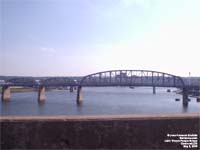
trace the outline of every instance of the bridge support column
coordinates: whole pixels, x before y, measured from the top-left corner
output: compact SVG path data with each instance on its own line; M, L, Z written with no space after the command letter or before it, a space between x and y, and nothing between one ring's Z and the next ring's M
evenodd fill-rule
M8 86L3 86L2 89L2 99L1 97L2 101L8 101L9 100L11 96L10 87Z
M45 93L45 86L41 86L39 87L38 96L38 102L44 102L46 98Z
M187 89L183 88L182 95L183 93L183 98L182 103L183 101L183 106L188 106L188 94Z
M156 94L156 88L157 87L153 86L153 94Z
M77 93L77 105L78 105L82 104L83 98L82 91L82 87L80 86L78 86Z
M70 86L70 92L73 92L73 86Z

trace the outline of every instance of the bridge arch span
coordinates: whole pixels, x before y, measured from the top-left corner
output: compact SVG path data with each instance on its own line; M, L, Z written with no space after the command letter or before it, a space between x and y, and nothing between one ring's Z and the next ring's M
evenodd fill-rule
M86 76L82 78L82 80L80 82L80 86L147 86L166 87L171 87L184 88L185 86L185 84L182 78L178 76L167 73L157 71L145 70L108 70L110 71L106 71L94 73Z
M153 87L154 90L156 86L157 87L173 87L180 88L182 89L183 99L183 105L186 106L188 105L188 96L186 87L184 82L182 78L178 76L167 73L157 71L145 70L108 70L110 71L106 71L94 73L86 76L82 78L79 84L77 92L77 104L81 104L83 100L82 91L82 87L88 86L87 87L116 86L135 86L133 87L142 86L149 86Z

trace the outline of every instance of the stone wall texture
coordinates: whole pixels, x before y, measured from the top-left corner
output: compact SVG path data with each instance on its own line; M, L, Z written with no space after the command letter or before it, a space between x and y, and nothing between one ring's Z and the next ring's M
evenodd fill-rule
M9 116L0 118L1 136L1 149L183 149L180 143L167 143L163 141L166 139L167 134L198 134L198 144L199 146L200 128L200 114L193 114L185 115L128 115L84 116L71 116L35 117L20 117Z

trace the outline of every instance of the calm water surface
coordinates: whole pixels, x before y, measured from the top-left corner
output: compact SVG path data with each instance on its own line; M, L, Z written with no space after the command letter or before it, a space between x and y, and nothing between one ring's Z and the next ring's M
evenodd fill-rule
M155 96L152 93L152 88L147 87L143 87L131 89L127 87L101 87L97 88L83 88L83 106L76 106L76 92L70 93L69 91L63 90L57 91L59 90L50 91L46 92L46 99L45 103L41 104L37 103L37 92L16 93L12 93L11 98L9 102L0 102L0 109L1 115L82 115L105 114L145 114L178 113L189 113L196 112L200 113L200 103L196 102L196 99L192 98L187 108L182 107L182 101L175 101L175 98L179 98L182 99L182 96L177 94L173 92L168 93L166 88L157 88ZM174 89L170 89L173 91Z

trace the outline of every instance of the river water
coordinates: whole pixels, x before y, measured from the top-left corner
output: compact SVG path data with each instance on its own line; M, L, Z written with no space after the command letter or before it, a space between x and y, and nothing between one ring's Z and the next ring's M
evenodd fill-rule
M200 103L196 102L196 98L191 98L188 107L182 107L182 96L177 94L173 91L177 89L171 89L172 92L166 92L167 88L156 88L156 94L152 94L152 88L148 87L141 87L132 89L128 87L101 87L95 88L83 87L83 103L80 107L76 105L76 90L72 93L66 90L55 90L46 92L46 99L45 103L39 104L37 100L37 92L32 92L12 93L10 101L0 103L0 109L1 115L79 115L114 114L155 114L178 113L200 113ZM176 97L180 99L180 101L175 101Z

